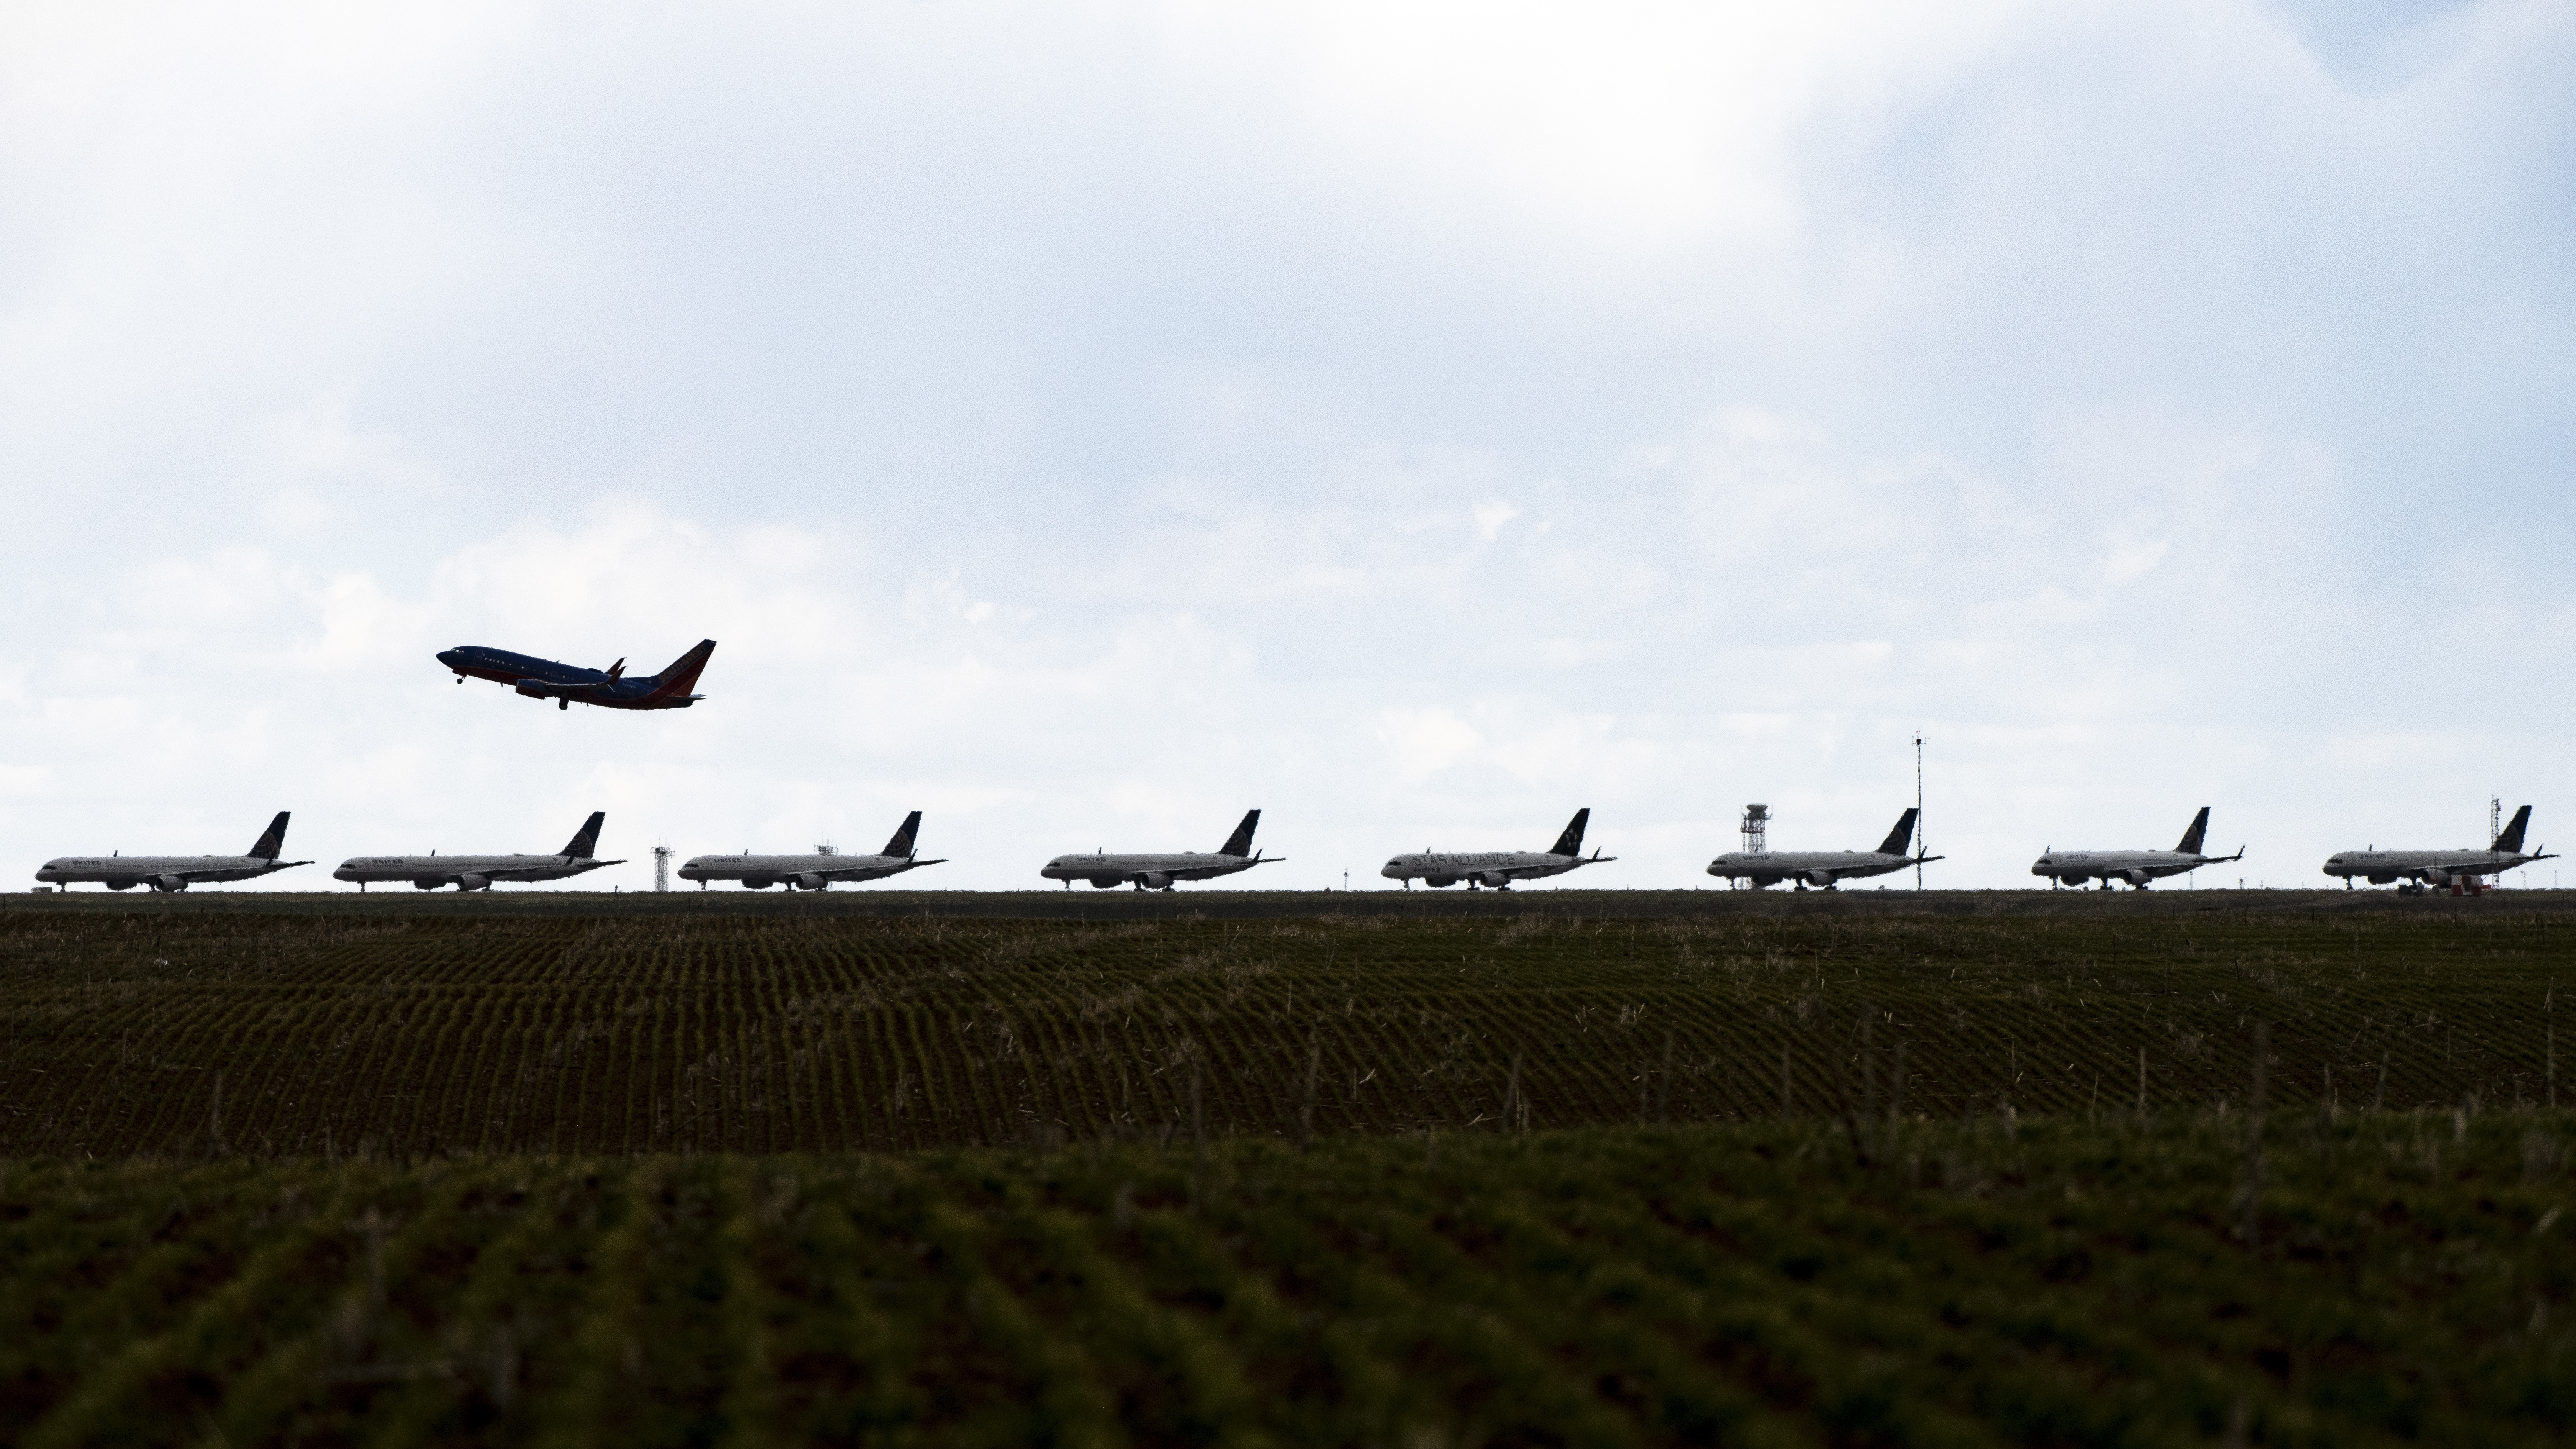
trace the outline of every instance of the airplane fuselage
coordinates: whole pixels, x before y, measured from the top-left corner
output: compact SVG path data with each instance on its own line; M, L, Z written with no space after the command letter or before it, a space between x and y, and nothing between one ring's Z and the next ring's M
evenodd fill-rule
M2050 851L2034 862L2030 873L2074 885L2090 880L2127 882L2132 888L2143 888L2151 881L2187 872L2221 859L2195 853L2161 850L2138 851Z
M2474 885L2481 879L2548 857L2511 851L2460 849L2456 850L2352 851L2335 854L2324 864L2323 873L2351 881L2356 877L2381 886L2403 880L2438 886Z
M192 884L250 879L311 862L274 860L245 856L202 856L62 857L50 860L35 872L35 880L63 885L79 882L103 884L112 890L125 890L141 885L160 892L182 891Z
M1106 889L1127 883L1146 889L1167 889L1177 882L1206 880L1232 874L1279 858L1182 852L1178 853L1109 853L1056 856L1041 869L1042 878L1061 881L1088 880L1094 887Z
M1540 852L1427 852L1396 855L1381 868L1381 877L1403 881L1419 879L1432 888L1443 888L1464 881L1471 887L1509 888L1512 882L1556 876L1591 863L1606 863L1614 858Z
M823 854L768 855L736 854L691 857L677 872L682 879L694 881L734 880L753 890L784 884L790 889L821 890L835 883L847 883L884 878L915 868L943 862L902 856Z
M522 883L548 881L575 876L623 861L565 855L539 856L517 854L484 856L393 856L348 858L333 873L334 879L361 884L403 882L424 890L453 885L462 891L485 889L498 882Z
M1728 879L1747 879L1760 888L1787 881L1831 889L1838 880L1870 877L1904 870L1918 863L1915 857L1901 853L1873 852L1786 851L1765 853L1730 852L1715 859L1705 868L1708 875Z

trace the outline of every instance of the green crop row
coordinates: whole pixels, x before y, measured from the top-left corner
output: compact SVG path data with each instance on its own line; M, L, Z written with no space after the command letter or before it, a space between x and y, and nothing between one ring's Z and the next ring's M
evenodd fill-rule
M2257 1027L2269 1034L2260 1074L2272 1102L2377 1108L2548 1105L2557 1099L2554 985L2576 949L2576 923L2546 914L2089 918L1318 919L1127 923L849 916L487 917L24 912L0 917L0 1153L121 1156L878 1151L1099 1139L1159 1141L1186 1131L1279 1138L1450 1129L1868 1115L1897 1103L1922 1116L2241 1110L2255 1089Z
M900 1156L465 1157L412 1163L0 1163L0 1418L29 1446L186 1441L1035 1443L2126 1443L2545 1444L2576 1434L2576 1251L2563 1220L2571 1114L2447 1112L2176 1120L1763 1123L1268 1142L1093 1143L1051 1151L970 1150Z

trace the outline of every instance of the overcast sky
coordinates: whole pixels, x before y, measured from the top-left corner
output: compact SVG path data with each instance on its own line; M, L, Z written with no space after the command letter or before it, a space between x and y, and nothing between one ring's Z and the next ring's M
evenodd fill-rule
M60 852L240 851L283 808L306 889L352 853L555 851L589 809L609 811L598 887L649 885L648 851L875 849L909 808L925 810L923 886L1021 888L1069 849L1214 849L1245 807L1264 807L1262 886L1366 885L1395 850L1542 848L1579 805L1615 863L1568 884L1687 887L1764 800L1776 848L1868 848L1914 797L1913 736L1924 732L1932 884L2019 887L2042 847L2168 847L2202 803L2248 879L2309 886L2338 847L2482 844L2489 795L2535 804L2535 840L2576 845L2569 646L2576 641L2576 4L2255 3L1002 5L14 6L0 18L0 862L10 881ZM446 673L431 655L462 642L650 671L704 636L721 642L690 711L561 710Z

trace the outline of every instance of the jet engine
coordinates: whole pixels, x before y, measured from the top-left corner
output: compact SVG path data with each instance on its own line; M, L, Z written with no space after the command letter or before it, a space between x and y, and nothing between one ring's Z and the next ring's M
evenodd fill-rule
M1831 871L1821 870L1806 872L1806 879L1813 885L1819 888L1833 889L1835 878Z
M1115 887L1124 883L1123 878L1116 876L1095 876L1089 878L1091 885L1098 889L1106 889Z
M777 883L776 878L767 876L746 876L740 879L740 884L745 888L757 890L765 890Z
M115 891L129 890L141 882L137 878L127 877L115 877L106 879L102 883L109 889Z
M1170 890L1174 884L1173 879L1169 874L1161 872L1147 872L1140 877L1142 885L1148 890Z
M2087 873L2079 871L2072 871L2063 874L2061 878L2066 885L2071 887L2082 886L2089 878Z
M826 877L818 873L803 873L794 878L791 884L806 891L823 891L829 883Z
M1453 877L1439 876L1427 876L1422 879L1425 886L1436 889L1446 888L1457 883L1457 879Z
M489 877L471 873L458 876L455 883L460 892L468 892L489 889L491 882Z
M2141 889L2147 888L2154 877L2148 872L2142 869L2131 869L2120 872L2120 878L2126 881L2132 888Z
M174 874L165 874L151 879L150 883L155 892L170 893L185 891L188 887L188 882L184 877Z
M2387 885L2393 883L2398 878L2393 874L2372 874L2367 876L2369 883L2376 885Z
M521 679L514 684L515 691L526 697L537 698L548 697L548 688L543 682L531 679Z
M444 880L433 878L416 878L411 883L419 890L430 890L439 889L448 883Z
M1493 889L1508 889L1512 878L1500 871L1481 872L1478 878L1482 884Z

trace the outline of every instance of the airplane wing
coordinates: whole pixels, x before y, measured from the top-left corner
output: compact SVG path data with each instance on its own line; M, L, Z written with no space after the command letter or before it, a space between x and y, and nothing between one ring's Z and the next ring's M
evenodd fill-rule
M559 683L530 677L516 680L512 687L519 693L532 697L574 696L606 687L611 681L605 679L570 683Z
M235 872L230 867L205 870L170 872L189 882L213 882ZM312 860L287 862L266 862L266 870L278 870L312 864Z
M828 880L865 880L899 873L911 869L945 862L945 857L924 860L915 859L889 864L858 866L812 872L795 872L791 874L813 874Z

